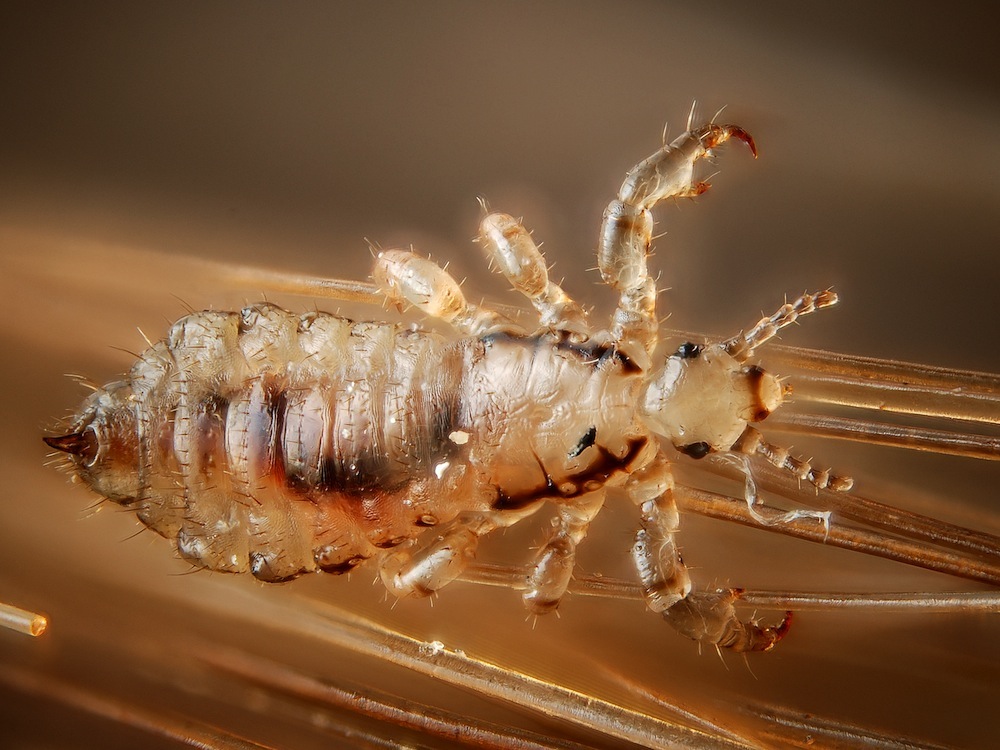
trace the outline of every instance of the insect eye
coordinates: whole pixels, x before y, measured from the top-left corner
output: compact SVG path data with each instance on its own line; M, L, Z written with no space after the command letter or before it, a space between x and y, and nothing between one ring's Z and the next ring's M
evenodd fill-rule
M693 359L698 357L702 351L702 346L691 342L686 342L678 347L676 354L680 359Z
M679 451L695 459L699 459L703 458L713 450L707 442L701 441L677 447Z

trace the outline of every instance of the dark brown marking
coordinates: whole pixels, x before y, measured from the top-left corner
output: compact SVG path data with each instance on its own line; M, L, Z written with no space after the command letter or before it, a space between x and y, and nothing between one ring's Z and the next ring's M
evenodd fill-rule
M589 482L597 479L602 487L612 476L621 471L627 471L632 463L649 441L646 437L640 437L629 442L625 455L619 458L602 446L596 445L600 458L582 472L568 477L565 485L572 486L572 490L565 493L560 492L550 477L545 473L546 482L543 486L515 495L507 495L501 488L497 487L497 496L492 505L495 510L510 510L521 509L537 501L552 498L572 499L594 490L587 488Z
M694 359L700 356L703 347L693 342L687 342L680 345L675 355L682 359Z
M364 561L366 558L356 556L344 561L333 563L320 563L317 559L317 565L319 569L326 573L337 575L342 575L348 573Z
M591 426L573 449L568 454L568 458L575 458L582 454L586 449L592 446L596 443L596 426Z
M416 597L428 597L433 596L436 592L436 590L430 588L420 583L413 584L412 595Z
M376 454L370 447L353 455L340 457L324 456L320 463L319 480L315 489L322 493L338 493L356 502L364 501L370 493L376 490L393 490L398 486L387 486L386 480L389 461L388 456Z
M373 441L369 439L364 445L355 445L353 452L347 453L337 450L338 441L332 441L328 449L334 453L323 455L320 460L319 477L316 489L321 492L333 492L341 494L356 502L362 502L371 491L387 489L387 477L391 476L391 461L385 450L378 451ZM331 410L328 418L336 425L336 414ZM372 424L371 429L378 429L378 425ZM335 393L330 391L331 398L335 398Z
M333 545L325 545L313 550L313 559L318 568L324 572L340 575L348 572L366 560L365 556L354 554L344 559L341 555L343 548L339 548Z
M629 231L629 233L637 227L641 229L645 227L648 221L641 211L636 213L618 213L610 217L615 227ZM633 207L626 204L619 204L627 208L634 210Z
M708 455L713 450L707 442L701 441L681 446L676 446L679 451L695 459L701 459Z
M271 564L272 558L264 553L258 552L252 552L249 557L250 563L250 570L253 576L259 580L269 583L283 583L294 579L300 576L305 570L299 570L289 574L281 575L277 574L272 568Z
M549 599L545 600L537 599L531 599L530 609L531 613L538 615L547 614L556 610L561 602L561 599Z
M589 339L582 342L574 341L569 332L547 332L538 334L524 335L506 331L499 331L483 337L479 340L488 348L495 343L514 342L539 349L543 347L552 347L559 351L571 352L579 357L581 361L591 364L597 370L610 360L618 364L622 369L623 374L638 374L644 372L633 360L614 346L599 343Z
M400 545L408 539L404 536L399 536L384 540L380 540L373 542L374 546L380 549L390 549Z
M752 422L761 422L771 413L764 403L761 392L761 386L765 372L763 369L756 365L749 365L745 370L749 386L755 402L753 409L753 413Z
M270 472L276 486L288 486L284 448L285 421L288 404L287 390L276 381L272 381L267 384L265 392L265 406L271 427L271 432L269 444Z
M285 488L290 492L296 495L307 496L311 492L312 488L306 478L299 471L289 471L286 465L284 477Z
M57 437L43 437L43 441L51 448L76 456L85 464L90 465L96 458L99 446L96 433L88 427L80 431Z
M427 450L432 462L436 462L454 455L458 448L449 436L456 428L456 424L461 408L461 390L457 382L451 382L433 393L430 406L432 418L428 437ZM454 364L448 359L460 356L460 352L456 348L445 354L445 358L440 367L439 372L460 372L460 366Z

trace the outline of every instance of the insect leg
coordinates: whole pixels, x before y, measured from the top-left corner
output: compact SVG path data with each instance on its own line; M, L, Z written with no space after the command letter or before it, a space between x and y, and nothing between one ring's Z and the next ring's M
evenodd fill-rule
M768 651L784 635L790 622L790 613L776 627L763 627L752 621L742 621L737 617L733 603L739 598L739 591L692 592L688 571L681 558L675 539L679 526L679 517L673 495L673 480L668 463L661 453L648 467L632 475L624 490L640 508L642 526L637 533L632 552L639 575L641 588L648 607L658 613L679 632L695 640L740 651Z
M833 474L828 469L815 469L809 461L792 456L787 448L776 446L766 441L758 430L748 425L744 432L732 448L734 452L748 456L759 455L777 468L788 472L801 480L807 481L820 489L830 489L836 491L848 491L853 487L852 477Z
M522 597L526 607L535 614L544 614L557 608L570 583L575 563L576 547L585 537L591 522L603 506L606 493L601 490L584 496L571 504L561 506L548 539L540 549L527 579Z
M661 453L646 467L632 474L625 487L625 492L640 509L641 527L637 533L632 550L633 559L639 574L640 584L648 607L654 612L663 613L691 592L690 578L677 546L675 536L679 529L679 516L673 497L673 477L666 459Z
M783 328L795 322L801 316L837 304L838 296L829 290L812 294L806 293L791 303L785 303L771 316L762 318L748 333L741 332L736 336L722 343L721 347L738 361L743 362L753 355L756 349L774 337Z
M591 335L586 315L580 305L570 298L559 285L549 279L544 257L529 233L518 220L507 214L493 213L486 216L480 224L479 240L488 256L491 267L495 263L517 291L526 296L539 313L541 325L551 329L568 332L587 337Z
M424 596L432 594L458 577L475 556L480 537L503 525L493 513L467 513L459 516L451 522L388 552L381 558L379 571L381 579L388 590L398 597L413 595Z
M615 199L605 209L598 251L598 264L604 281L621 294L613 319L611 332L614 339L625 346L640 346L649 356L657 344L658 328L655 310L656 296L655 280L648 274L647 259L652 238L652 206L666 199L698 196L708 189L708 183L693 181L693 167L695 162L711 154L711 150L732 138L744 141L756 157L756 148L752 137L739 126L709 123L693 130L689 130L630 170Z
M740 597L741 592L737 588L717 591L693 592L663 613L664 619L682 634L692 639L741 652L769 651L788 631L792 618L792 612L787 612L777 626L762 626L754 620L742 621L736 614L734 604Z
M495 328L517 329L512 323L495 311L469 303L462 292L459 284L450 274L437 264L410 251L400 250L386 250L378 253L372 275L379 290L388 301L399 306L410 304L429 316L439 318L449 323L464 335L480 336Z

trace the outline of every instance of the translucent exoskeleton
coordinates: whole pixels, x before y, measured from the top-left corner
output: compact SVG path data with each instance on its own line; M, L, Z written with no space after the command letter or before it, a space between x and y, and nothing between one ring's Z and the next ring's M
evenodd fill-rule
M265 582L284 581L313 570L341 573L375 557L384 585L397 596L432 594L464 573L482 536L515 523L552 502L557 518L529 568L522 599L532 613L556 610L572 579L576 552L611 488L621 488L640 516L631 552L647 606L692 639L741 651L769 651L787 630L788 618L774 627L736 616L737 590L695 591L678 549L679 522L666 443L694 459L716 454L735 458L744 474L748 511L763 524L806 522L828 530L829 512L760 509L750 457L757 456L817 489L848 490L852 482L766 441L755 426L781 405L788 387L754 363L755 351L800 317L838 301L829 290L803 295L732 338L707 344L685 343L667 357L655 357L660 339L654 279L647 268L656 203L704 194L709 185L694 178L694 165L732 138L756 154L754 140L740 126L709 123L690 129L633 168L605 212L597 253L601 278L620 295L610 326L600 327L548 276L544 259L524 225L507 214L489 213L482 221L478 238L490 261L538 311L538 326L522 327L490 308L472 305L447 271L408 250L378 252L373 277L382 295L451 324L457 337L381 322L357 322L321 312L297 315L263 302L236 313L208 311L187 315L140 357L126 377L98 389L84 404L68 433L45 442L70 456L78 475L102 496L133 509L146 525L173 541L182 557L203 568L252 574Z

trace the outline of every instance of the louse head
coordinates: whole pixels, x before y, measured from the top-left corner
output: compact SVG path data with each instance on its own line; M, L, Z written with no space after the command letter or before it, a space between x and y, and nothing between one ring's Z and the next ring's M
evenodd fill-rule
M45 444L68 455L71 468L76 475L96 492L117 503L126 504L134 501L139 492L139 478L135 468L138 464L136 418L134 410L130 406L131 389L123 383L113 383L96 391L85 400L68 433L64 435L44 438Z
M652 431L669 439L677 449L695 458L700 458L710 453L730 450L751 422L760 422L781 405L787 391L778 378L755 365L741 362L727 352L721 344L704 345L685 343L669 356L661 370L654 372L643 393L639 408L642 419Z

